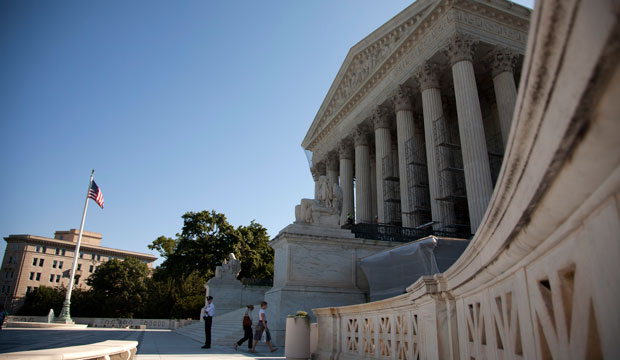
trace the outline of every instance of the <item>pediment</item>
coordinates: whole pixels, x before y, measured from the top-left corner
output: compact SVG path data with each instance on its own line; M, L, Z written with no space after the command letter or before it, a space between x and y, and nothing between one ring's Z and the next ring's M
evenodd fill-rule
M389 21L360 41L350 49L311 126L302 144L305 149L309 144L325 127L329 118L345 103L348 98L366 82L370 77L391 55L416 27L417 23L436 6L440 4L441 0L418 0L395 16Z

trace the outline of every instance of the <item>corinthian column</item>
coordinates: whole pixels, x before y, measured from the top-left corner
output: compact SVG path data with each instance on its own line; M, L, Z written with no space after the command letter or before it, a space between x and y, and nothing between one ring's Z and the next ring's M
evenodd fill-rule
M494 50L492 67L494 88L495 92L500 124L501 133L504 147L506 149L513 114L516 101L517 93L513 71L516 60L516 55L510 50L506 48L503 48Z
M439 229L453 222L453 207L451 203L437 199L447 197L451 189L442 189L440 178L440 169L449 167L445 152L440 152L438 147L437 140L440 134L436 134L437 131L446 129L440 90L436 72L436 67L430 63L425 63L418 69L415 77L420 87L422 99L426 152L428 173L431 214L431 219L437 223L433 224L434 229Z
M472 234L476 231L481 222L489 202L492 192L492 185L488 155L481 111L472 60L475 47L474 41L469 38L457 34L448 41L446 52L452 68L459 129L463 158L470 223Z
M387 111L382 107L377 107L372 115L372 119L375 135L376 178L377 196L377 214L379 223L387 223L392 221L389 212L385 212L384 185L384 179L392 176L392 163L391 155L392 149L390 129L390 123Z
M342 189L343 199L340 221L341 224L346 224L348 215L354 216L354 197L353 174L353 157L354 159L353 147L350 139L345 139L340 142L339 147L340 169L340 185Z
M371 192L372 219L373 223L377 221L378 217L377 204L377 182L376 159L376 152L374 144L370 146L370 158Z
M356 205L356 222L372 222L372 198L370 164L370 151L368 141L367 129L362 126L358 126L355 130L353 136L355 148L355 153Z
M329 185L338 184L339 161L337 153L334 150L327 155L326 165L327 167L327 177Z
M412 109L411 96L411 89L404 86L399 86L396 95L392 98L392 102L396 115L399 177L400 181L400 197L401 201L402 227L413 227L421 224L416 223L413 215L414 199L410 198L415 195L410 192L414 179L409 177L407 172L408 164L408 151L405 146L410 140L414 139L414 121Z

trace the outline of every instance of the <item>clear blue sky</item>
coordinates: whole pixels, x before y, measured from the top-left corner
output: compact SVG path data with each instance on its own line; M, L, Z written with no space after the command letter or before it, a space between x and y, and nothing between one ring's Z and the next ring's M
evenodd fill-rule
M342 0L306 1L223 1L31 1L0 1L0 235L29 234L51 237L55 231L79 227L91 168L96 169L95 178L105 197L104 211L90 201L84 229L102 233L104 246L148 253L147 245L160 235L173 236L182 229L181 215L187 211L215 210L225 213L232 225L247 225L253 219L265 226L272 237L294 220L294 207L300 198L313 196L313 182L300 144L350 47L409 5L411 1ZM6 242L0 241L0 251L3 255Z

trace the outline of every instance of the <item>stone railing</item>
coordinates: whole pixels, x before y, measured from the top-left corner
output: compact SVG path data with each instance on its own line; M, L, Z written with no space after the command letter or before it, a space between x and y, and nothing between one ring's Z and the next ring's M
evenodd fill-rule
M72 320L77 324L87 325L89 327L114 328L133 328L164 329L168 329L172 330L199 322L199 320L156 319L140 319L118 318L93 318L73 317ZM16 316L12 315L7 318L7 323L22 322L34 322L47 323L47 316Z
M327 359L387 358L403 359L620 359L617 336L620 332L620 154L620 70L619 9L617 1L546 0L537 2L532 21L518 98L504 162L494 193L482 223L470 245L456 263L442 274L421 278L408 288L406 294L378 302L345 307L316 309L318 328L318 344L312 358Z
M49 349L25 351L0 354L0 360L8 359L30 359L34 360L38 359L55 360L55 359L62 360L102 360L106 359L125 360L133 360L137 350L138 341L125 341L109 340L102 342L86 345Z

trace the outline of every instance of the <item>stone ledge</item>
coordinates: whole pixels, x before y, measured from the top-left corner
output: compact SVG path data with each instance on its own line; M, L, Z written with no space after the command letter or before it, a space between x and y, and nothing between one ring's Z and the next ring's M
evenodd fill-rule
M102 342L86 345L58 348L17 352L0 354L0 360L5 359L26 359L67 360L90 359L109 359L128 360L133 359L137 351L138 341L127 341L109 340Z

